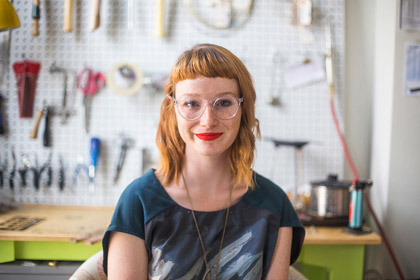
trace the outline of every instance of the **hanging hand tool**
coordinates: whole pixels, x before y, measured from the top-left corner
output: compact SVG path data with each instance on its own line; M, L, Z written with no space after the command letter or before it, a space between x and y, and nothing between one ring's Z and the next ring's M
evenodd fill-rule
M155 35L156 37L160 37L161 38L165 36L164 25L164 0L156 0L156 18Z
M91 138L90 143L90 156L89 173L88 171L89 179L89 191L92 193L96 192L95 191L95 187L94 180L97 166L98 160L100 153L100 140L97 138Z
M44 125L43 142L43 146L46 147L50 147L51 145L50 126L50 116L51 114L49 106L45 105L43 109L43 113L45 117L44 120Z
M33 107L35 96L36 83L40 69L41 65L37 62L24 60L23 62L15 62L13 65L13 69L16 76L18 93L19 112L21 118L32 117L33 113Z
M105 85L105 75L100 72L94 73L92 69L88 68L84 68L79 74L77 78L77 88L82 91L83 95L84 95L83 102L85 113L85 133L89 133L89 122L91 107L92 99L95 94Z
M54 62L50 67L49 70L50 73L58 73L63 74L64 79L63 80L63 92L61 106L61 112L60 110L61 122L62 124L66 124L67 120L67 119L70 115L70 110L69 110L67 105L68 93L67 89L68 77L68 72L69 71L64 68L56 66Z
M37 137L38 130L41 119L43 115L44 110L42 109L38 109L36 113L35 122L33 127L30 133L30 138L32 139L36 139Z
M50 153L50 154L46 163L44 163L48 166L46 166L47 172L47 186L50 187L51 187L53 178L53 173L52 169L51 162L52 153Z
M59 158L59 165L58 178L58 182L60 191L63 191L65 186L65 178L64 167L62 155L60 155Z
M36 159L36 165L33 165L30 161L27 155L22 155L22 160L25 165L28 169L32 170L33 174L33 183L36 190L39 190L40 186L40 181L42 173L47 169L48 170L51 164L52 153L50 152L49 156L46 162L39 168ZM47 180L50 185L50 178L47 178ZM46 174L51 176L53 175L51 174Z
M81 171L82 172L86 173L86 176L89 177L89 170L88 166L84 163L84 161L82 157L79 157L78 162L74 170L73 179L73 185L76 185L77 183L77 179Z
M0 94L0 135L4 135L6 131L5 128L3 121L2 114L2 109L3 97L1 93Z
M101 0L91 0L91 6L89 24L89 30L92 31L96 30L100 25L100 10Z
M124 161L127 149L133 145L133 140L125 137L123 136L121 136L119 140L120 144L120 152L118 160L114 177L114 183L116 183L118 181L119 177Z
M32 14L33 23L32 36L39 36L39 28L40 10L40 0L33 0L32 9Z
M17 169L18 172L20 176L21 181L21 185L22 187L26 187L27 183L26 184L26 179L27 167L25 166L22 167Z
M1 161L1 156L0 159L0 188L3 188L4 182L4 170L6 169L7 165L6 160L3 164Z
M15 153L13 147L11 152L12 156L12 168L9 174L9 186L12 191L14 188L14 180L16 172L16 167L17 165Z
M64 14L63 31L66 32L72 32L72 17L73 11L73 0L65 0L64 7Z

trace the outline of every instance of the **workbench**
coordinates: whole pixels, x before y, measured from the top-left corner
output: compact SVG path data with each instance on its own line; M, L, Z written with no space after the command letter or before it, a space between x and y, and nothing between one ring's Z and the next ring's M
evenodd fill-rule
M100 241L110 221L114 207L69 206L23 204L20 208L0 215L0 259L0 263L9 262L16 260L30 260L83 261L95 253L102 249ZM366 245L376 245L381 243L381 238L374 232L363 235L353 235L343 232L343 227L307 227L303 249L298 261L304 264L322 268L326 276L321 279L363 279L364 256ZM23 230L7 230L1 229L11 224L14 218L18 223L25 224L25 218L32 219L34 224Z
M0 214L0 263L8 262L16 260L54 260L81 261L85 260L92 255L102 249L100 241L110 221L114 207L69 206L26 204L22 204L19 208L6 213ZM31 223L35 223L23 230L18 229L19 225L26 226ZM14 226L16 230L11 230ZM11 228L6 231L5 228Z

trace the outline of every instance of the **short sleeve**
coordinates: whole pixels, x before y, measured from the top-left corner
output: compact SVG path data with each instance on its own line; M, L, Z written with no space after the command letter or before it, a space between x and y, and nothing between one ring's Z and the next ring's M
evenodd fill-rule
M103 267L106 274L107 272L107 259L110 233L114 231L127 233L138 237L144 240L145 239L144 220L144 214L143 205L136 181L135 181L127 187L122 193L116 206L112 217L111 222L106 231L102 241L104 257L103 260Z

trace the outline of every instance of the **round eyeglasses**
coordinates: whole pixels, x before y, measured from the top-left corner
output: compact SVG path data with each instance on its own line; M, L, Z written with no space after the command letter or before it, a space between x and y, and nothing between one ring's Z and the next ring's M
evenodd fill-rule
M214 100L202 100L196 97L188 96L184 96L177 100L174 97L173 101L178 112L184 119L189 120L196 120L201 117L204 112L206 103L207 104L211 105L212 111L218 119L226 120L231 119L235 117L239 109L240 105L243 101L243 98L240 98L229 95L225 95Z

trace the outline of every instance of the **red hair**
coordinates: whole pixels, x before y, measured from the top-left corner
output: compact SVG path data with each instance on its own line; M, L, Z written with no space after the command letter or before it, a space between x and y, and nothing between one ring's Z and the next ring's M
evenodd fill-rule
M209 44L201 44L195 46L191 49L186 51L179 57L172 70L165 88L167 96L164 100L161 106L160 120L157 131L156 141L160 154L159 171L163 178L163 183L168 184L174 180L178 182L181 175L184 157L185 143L182 139L179 133L176 118L174 105L170 97L175 97L175 87L178 82L188 79L194 79L198 77L218 77L234 79L238 82L240 96L244 98L242 105L241 123L237 137L231 147L231 151L229 157L229 162L233 177L231 183L235 186L240 184L244 184L248 187L254 188L253 172L251 168L254 160L254 154L256 137L255 131L259 137L259 130L258 121L255 117L255 105L256 95L251 76L244 64L232 53L228 50L220 46Z

